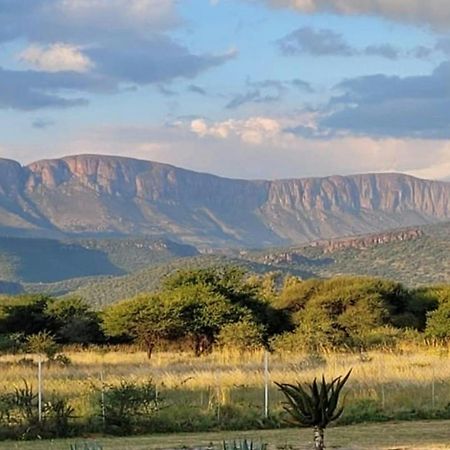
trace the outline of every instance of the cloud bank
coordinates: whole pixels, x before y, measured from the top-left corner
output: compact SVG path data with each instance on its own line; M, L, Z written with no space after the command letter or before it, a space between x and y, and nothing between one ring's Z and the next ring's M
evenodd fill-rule
M92 153L123 155L169 163L182 167L236 178L271 179L374 172L404 172L427 178L444 178L450 176L450 143L445 141L391 138L373 138L362 136L337 136L326 140L305 138L285 131L295 119L266 116L251 116L244 119L231 118L219 121L213 121L202 118L181 120L164 126L148 125L131 125L96 127L75 135L64 137L64 142L54 142L53 149L38 157L52 157L86 152L86 148ZM3 149L2 156L16 158L25 153L19 149ZM26 162L37 159L29 147ZM315 118L306 114L303 119L305 126Z
M288 7L305 14L324 13L328 13L351 16L354 15L363 15L374 16L400 22L421 25L425 25L440 29L448 29L450 26L450 3L446 0L261 0L266 3L276 7ZM252 1L262 1L260 0L249 0Z
M341 94L331 99L324 116L319 122L320 126L334 131L360 135L368 135L376 137L398 137L428 139L450 139L450 123L449 119L450 103L450 61L441 64L429 75L403 77L380 75L365 76L346 80L340 83L336 88Z
M0 0L0 42L25 40L29 44L18 56L18 60L27 65L30 70L12 70L0 66L0 79L2 86L0 93L0 108L31 110L43 108L66 108L88 104L84 94L93 92L110 94L120 91L123 86L137 87L150 84L166 83L178 78L193 78L202 72L224 63L235 56L235 52L224 52L216 54L196 54L169 36L167 32L181 22L174 0Z

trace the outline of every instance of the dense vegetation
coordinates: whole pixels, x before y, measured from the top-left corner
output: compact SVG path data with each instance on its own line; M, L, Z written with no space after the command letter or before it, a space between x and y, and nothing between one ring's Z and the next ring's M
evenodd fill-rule
M211 267L221 264L239 265L247 270L261 274L271 271L298 276L303 279L332 277L339 275L355 275L395 279L409 287L448 283L450 278L450 222L422 228L423 234L416 239L384 243L361 249L349 248L328 252L318 247L308 246L285 249L274 249L259 251L228 251L223 254L197 255L195 248L178 244L167 240L155 240L139 238L113 239L86 239L81 241L61 243L54 241L18 239L0 239L0 293L15 294L19 292L42 293L55 297L66 296L76 296L84 298L90 304L100 307L141 292L153 291L161 287L161 280L174 270L201 267ZM286 253L295 252L299 257L288 263L280 261L268 264L265 257Z
M170 270L158 288L96 309L79 297L54 298L44 294L8 296L0 297L0 352L22 356L14 363L6 360L1 363L11 367L15 364L22 371L29 367L35 377L33 356L40 355L46 360L46 372L57 374L61 371L71 378L87 364L82 363L71 373L72 353L66 354L67 347L89 348L104 355L102 364L96 369L94 377L105 370L105 356L118 344L145 350L149 362L156 365L155 350L169 350L180 355L190 354L191 362L205 360L215 351L252 354L264 349L276 355L293 355L289 365L280 367L284 383L289 372L297 376L327 365L324 355L334 351L361 356L358 366L366 364L365 353L386 348L393 350L406 346L441 344L444 350L450 341L450 285L409 288L400 283L379 278L359 277L342 277L304 280L298 277L275 272L256 274L235 266L221 266ZM200 406L196 406L197 392L183 387L193 377L179 374L169 390L166 379L157 386L151 379L143 356L139 365L134 365L112 382L97 384L89 378L80 400L59 384L55 384L59 393L45 394L41 421L37 416L36 389L30 384L19 385L16 377L12 388L0 388L0 437L28 438L61 436L91 432L126 434L154 431L179 431L282 426L284 418L279 404L268 419L261 421L261 410L250 402L227 404L227 389L235 389L243 396L255 395L255 389L248 386L250 373L259 373L257 368L245 374L245 388L237 384L236 373L232 372L232 388L213 387L217 380L217 365L200 388ZM401 418L407 413L397 410L391 416L371 398L360 398L356 393L343 423L365 420L386 420L390 417ZM449 417L450 407L408 412L409 417ZM356 386L366 386L359 376L368 370L363 365L355 378ZM80 390L83 382L75 378L73 386ZM307 358L297 364L294 359L302 353ZM194 376L202 378L207 374L201 369ZM144 374L138 381L133 378L137 372ZM162 371L155 368L154 374L161 378ZM172 396L166 405L164 395ZM186 397L180 405L180 395Z
M415 239L389 242L371 246L361 249L349 248L328 252L319 247L308 246L278 250L251 252L245 255L246 259L256 262L261 262L269 254L277 254L287 252L297 252L303 257L289 264L280 263L271 265L272 269L285 272L294 271L308 273L305 277L331 277L344 274L376 277L393 279L411 287L422 285L448 283L450 279L450 222L420 228L424 235Z
M397 340L419 335L424 338L446 341L450 336L450 286L407 288L400 283L376 278L354 277L341 277L325 280L313 279L304 281L294 276L283 277L279 274L251 275L236 267L225 267L180 270L165 277L162 287L147 294L140 294L95 311L84 301L77 297L56 299L43 295L27 295L0 298L0 334L6 348L8 342L16 346L28 336L47 332L60 344L138 343L146 349L149 357L157 346L175 345L191 349L197 355L210 351L215 345L236 348L302 349L316 352L321 349L364 348L389 345Z

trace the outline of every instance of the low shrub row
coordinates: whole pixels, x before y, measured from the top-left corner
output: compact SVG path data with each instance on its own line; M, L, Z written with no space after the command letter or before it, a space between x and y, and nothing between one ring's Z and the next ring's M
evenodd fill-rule
M158 392L153 382L137 383L123 380L119 385L104 385L102 389L93 388L92 397L92 414L84 417L78 417L71 404L63 398L51 395L43 399L41 420L39 420L38 395L33 387L24 382L12 392L0 394L0 439L24 440L73 437L95 434L122 436L155 433L167 433L271 429L288 427L286 412L279 406L271 412L269 418L264 418L259 405L241 403L221 405L213 405L207 409L180 401L171 403L165 399L164 392ZM441 409L401 409L394 411L385 411L379 402L373 399L353 399L346 401L345 413L337 420L337 425L344 425L395 420L419 420L450 419L450 405Z

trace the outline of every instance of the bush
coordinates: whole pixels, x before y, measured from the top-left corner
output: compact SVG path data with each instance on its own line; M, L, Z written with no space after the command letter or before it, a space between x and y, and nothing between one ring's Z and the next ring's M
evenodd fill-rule
M58 351L58 346L54 338L50 333L46 332L42 332L29 336L26 341L26 347L28 352L37 354L44 355L50 360L54 358Z
M223 326L219 334L218 341L221 346L234 349L241 351L254 351L264 346L264 329L262 326L247 320L244 321L227 324Z
M395 348L400 342L404 337L405 334L403 330L398 329L391 326L384 326L375 328L365 333L359 337L355 337L355 343L358 343L360 347L367 350L370 349L377 349Z
M66 400L55 396L51 401L44 401L42 411L42 420L39 422L38 405L38 395L34 391L32 386L24 382L21 387L16 387L13 392L0 394L0 424L4 432L7 431L7 438L33 439L46 437L65 437L70 435L74 431L69 421L74 418L74 409Z
M345 413L339 420L339 424L345 425L352 424L356 424L366 422L382 422L390 419L382 410L379 402L373 399L359 399L350 403L346 406Z
M23 333L13 333L7 334L0 335L0 352L5 353L14 353L12 354L18 353L22 351L24 347L25 337Z
M52 401L46 402L43 409L44 417L44 426L46 431L50 433L52 437L65 437L69 436L71 431L70 420L75 418L74 412L75 412L74 408L64 399L60 398L54 398Z
M151 380L143 384L138 384L131 381L122 380L118 386L112 385L108 385L104 387L103 394L100 398L100 406L104 414L104 418L107 432L114 434L127 434L133 432L139 432L140 425L148 421L160 407L161 399L158 395L156 387Z
M306 332L306 330L298 328L297 331L284 333L272 339L270 343L271 348L276 352L285 353L285 352L298 353L300 350L311 354L317 354L326 349L330 349L335 346L323 334L321 330L310 330L310 332Z

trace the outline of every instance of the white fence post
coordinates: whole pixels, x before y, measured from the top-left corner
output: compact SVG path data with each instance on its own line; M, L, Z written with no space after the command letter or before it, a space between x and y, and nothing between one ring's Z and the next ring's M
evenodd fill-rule
M43 408L42 401L43 397L42 392L42 357L43 356L39 355L38 366L38 416L39 422L42 422L42 412Z
M270 381L269 366L269 353L266 349L265 351L264 358L264 417L267 419L269 416L269 385Z
M105 428L106 422L106 410L105 401L104 376L103 369L100 374L101 386L101 401L102 415L102 419L103 425Z

